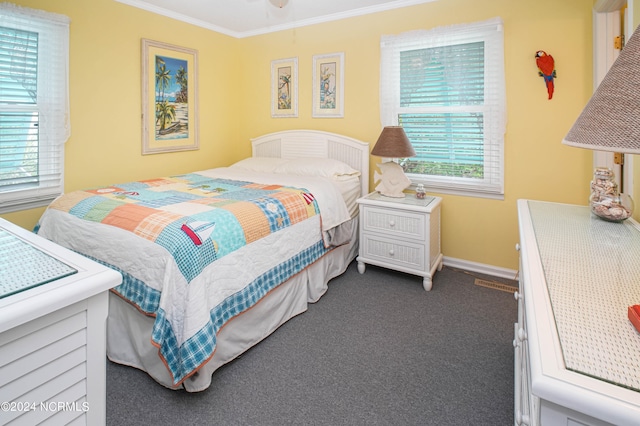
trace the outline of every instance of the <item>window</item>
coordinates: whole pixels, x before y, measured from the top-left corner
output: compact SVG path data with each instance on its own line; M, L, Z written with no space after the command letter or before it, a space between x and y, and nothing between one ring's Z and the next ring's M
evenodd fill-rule
M61 15L26 8L3 2L0 6L0 213L4 213L46 205L63 191L63 168L64 142L69 138L68 78L68 55L69 19Z
M422 183L432 191L503 199L504 194L503 151L506 122L504 70L504 55L502 22L498 17L484 22L439 28L427 31L415 31L395 36L383 36L381 42L381 125L399 125L403 127L416 152L416 156L401 161L407 175L415 183Z

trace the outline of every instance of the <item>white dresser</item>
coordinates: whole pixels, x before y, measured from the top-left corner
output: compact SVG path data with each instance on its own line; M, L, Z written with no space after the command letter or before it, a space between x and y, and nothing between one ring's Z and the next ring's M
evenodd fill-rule
M24 425L45 424L59 425L68 424L105 425L106 419L106 357L105 322L108 311L108 289L121 283L120 274L8 222L0 218L0 424Z
M515 370L515 425L563 425L640 425L640 334L628 320L627 311L630 305L640 304L640 226L631 220L620 223L607 222L592 215L588 207L523 200L518 200L518 211L520 234L520 287L516 297L518 301L518 321L514 328Z
M432 278L436 270L441 270L443 257L440 242L440 215L442 198L428 196L422 199L416 198L412 193L403 198L390 198L374 192L357 201L360 209L360 231L358 263L358 269L361 274L365 272L365 264L370 264L422 276L424 289L428 291L432 289Z

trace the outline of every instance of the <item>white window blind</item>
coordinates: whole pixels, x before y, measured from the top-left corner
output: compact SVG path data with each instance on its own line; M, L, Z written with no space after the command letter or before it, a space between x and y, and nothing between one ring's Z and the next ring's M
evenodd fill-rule
M63 147L70 134L68 91L68 66L69 20L66 16L22 7L7 3L0 3L0 214L45 205L63 192Z
M416 156L402 160L406 172L413 182L425 184L431 191L502 198L504 191L503 174L503 156L506 113L504 74L504 55L502 22L498 17L484 22L443 27L425 31L414 31L394 36L383 36L381 42L381 125L402 125L416 152Z

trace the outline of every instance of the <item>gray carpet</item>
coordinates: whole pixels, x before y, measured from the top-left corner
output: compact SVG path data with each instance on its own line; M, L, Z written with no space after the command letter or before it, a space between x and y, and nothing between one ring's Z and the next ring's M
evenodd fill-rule
M328 292L306 312L290 320L265 340L216 372L211 387L200 394L169 390L157 384L141 371L107 362L107 425L114 425L396 425L479 425L496 426L513 424L513 324L516 320L517 306L511 293L474 285L475 275L446 267L436 274L432 291L425 292L418 277L369 266L364 275L359 275L354 261L343 275L331 281ZM512 285L516 282L492 277L479 276Z

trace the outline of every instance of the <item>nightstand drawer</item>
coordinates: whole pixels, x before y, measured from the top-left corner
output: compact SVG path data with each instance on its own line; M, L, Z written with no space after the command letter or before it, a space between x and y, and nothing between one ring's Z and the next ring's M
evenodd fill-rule
M425 251L425 243L421 244L391 239L380 235L363 233L360 243L360 257L386 264L392 264L417 271L426 272L428 268L426 266L427 257Z
M427 230L426 226L427 220L425 214L406 211L398 211L398 209L389 209L367 206L363 210L363 230L366 232L385 233L394 238L406 239L407 238L422 241L427 240Z

